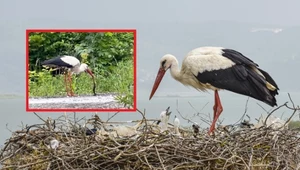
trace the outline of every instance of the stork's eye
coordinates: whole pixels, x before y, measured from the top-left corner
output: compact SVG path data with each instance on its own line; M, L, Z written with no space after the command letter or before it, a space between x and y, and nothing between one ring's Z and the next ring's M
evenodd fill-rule
M161 64L161 65L164 69L166 61L167 60L164 60Z

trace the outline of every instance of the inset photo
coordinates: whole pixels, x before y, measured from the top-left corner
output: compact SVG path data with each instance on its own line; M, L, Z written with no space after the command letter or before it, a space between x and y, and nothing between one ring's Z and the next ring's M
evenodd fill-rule
M27 29L26 34L26 111L31 112L46 111L50 112L55 111L132 111L136 111L136 30L132 29L118 30L99 30L93 29L87 30L73 29L58 30L52 29Z

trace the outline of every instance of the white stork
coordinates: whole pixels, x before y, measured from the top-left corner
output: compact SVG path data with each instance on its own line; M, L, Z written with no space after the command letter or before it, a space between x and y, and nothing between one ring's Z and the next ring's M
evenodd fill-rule
M214 112L213 121L209 130L208 135L215 130L215 124L223 109L218 92L220 90L226 90L251 97L263 102L273 107L277 105L275 95L277 95L279 89L277 85L270 75L262 69L258 68L258 64L257 64L236 50L223 48L224 47L200 47L189 52L183 60L181 70L179 68L177 59L172 54L167 54L162 57L160 61L160 67L149 98L151 100L161 81L166 71L169 69L173 78L186 86L190 86L200 91L214 90L215 96L215 104L213 108Z
M179 131L180 122L179 118L175 117L177 116L175 114L174 123L175 134L180 136L181 135Z
M88 65L84 63L80 63L80 62L76 57L70 56L59 56L42 62L41 64L46 66L51 67L62 68L68 70L65 74L65 79L67 95L70 96L74 96L74 94L72 90L72 84L71 75L72 73L79 74L82 72L86 72L89 73L92 77L94 80L94 76L92 72L88 67ZM70 94L69 92L67 83L67 79L69 82L70 84L69 86L70 90ZM67 78L67 73L68 75L68 79ZM71 72L71 74L69 73Z
M50 142L50 144L48 146L49 149L53 149L56 150L59 146L59 141L55 139L52 139Z
M170 116L171 112L167 111L169 110L169 106L168 109L166 111L162 111L160 115L160 120L162 124L161 125L161 130L162 132L167 130L168 128L168 123Z

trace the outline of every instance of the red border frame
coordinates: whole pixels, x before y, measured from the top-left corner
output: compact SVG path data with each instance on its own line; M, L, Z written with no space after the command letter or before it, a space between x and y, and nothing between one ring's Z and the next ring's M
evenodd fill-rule
M136 112L137 108L136 103L136 98L137 94L136 89L136 67L137 69L136 61L137 47L136 49L137 40L136 35L137 37L136 29L26 29L26 81L26 112ZM29 43L28 41L30 32L133 32L134 36L134 88L134 98L133 109L30 109L29 106L29 101L28 82L28 69L29 53L28 49L29 47Z

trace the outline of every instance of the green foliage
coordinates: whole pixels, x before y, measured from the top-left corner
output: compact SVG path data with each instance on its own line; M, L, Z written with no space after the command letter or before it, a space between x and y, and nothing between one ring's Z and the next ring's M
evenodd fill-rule
M111 32L101 33L80 33L76 32L72 33L47 33L49 32L43 33L36 32L30 33L29 40L29 62L31 70L35 70L36 61L42 61L56 56L63 55L70 55L78 57L83 62L90 64L95 70L100 72L103 67L114 65L115 66L117 62L129 59L133 59L133 46L134 40L133 33L128 32L120 33Z
M130 60L123 62L119 62L117 66L119 68L123 68L121 69L115 69L115 81L114 85L118 92L119 91L120 92L116 99L117 100L124 104L124 107L129 107L127 108L133 107L133 97L134 99L133 92L133 78L134 80L133 73L134 71L132 65L133 67L133 63L132 60Z
M117 92L124 95L127 99L125 104L132 106L133 102L133 93L132 88L128 88L133 82L133 64L131 60L123 61L118 63L118 67L108 74L108 76L97 75L96 80L96 92ZM29 81L29 96L45 96L66 95L66 92L64 82L64 75L58 76L53 77L50 72L52 70L47 70L43 69L45 70L39 72L35 71L29 71L29 77L32 81ZM92 94L92 80L88 74L83 73L79 76L73 75L72 78L72 84L75 94ZM124 99L119 97L118 100L120 99L123 104Z
M131 86L133 85L133 53L134 35L130 32L107 32L103 33L87 32L82 33L78 32L31 32L29 36L29 96L46 96L65 95L64 75L54 76L51 75L51 70L45 69L40 65L40 62L61 55L69 55L77 57L82 63L87 63L94 73L97 86L96 91L97 93L106 92L116 92L120 94L117 98L118 100L126 105L132 106L133 102L133 91ZM78 76L73 75L72 84L75 94L92 94L92 81L88 74L82 74Z
M290 123L289 121L288 128L291 129L295 129L300 128L300 121L291 121Z
M66 94L65 93L65 91L64 86L62 81L60 81L59 77L52 77L52 76L49 71L45 70L44 70L40 72L34 71L29 71L29 96L53 96L56 94L63 95L62 93Z

